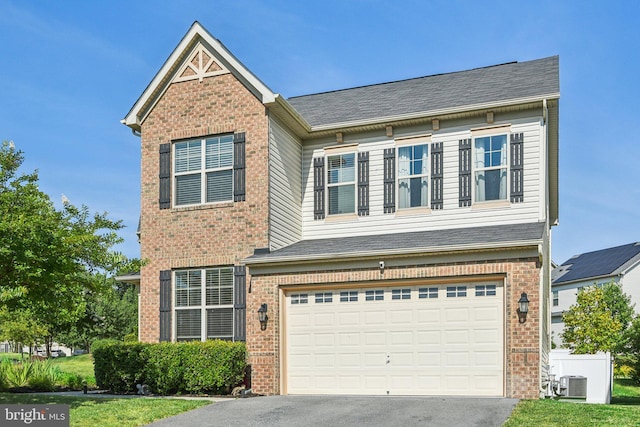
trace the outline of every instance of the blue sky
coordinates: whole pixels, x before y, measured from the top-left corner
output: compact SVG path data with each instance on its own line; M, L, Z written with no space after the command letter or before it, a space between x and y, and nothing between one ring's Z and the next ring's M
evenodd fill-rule
M560 55L560 225L553 229L553 260L561 262L578 253L639 241L640 191L638 173L640 166L640 77L638 73L640 56L640 3L635 1L588 2L582 1L404 1L204 1L0 1L0 140L12 140L25 154L24 172L39 169L41 188L59 205L63 193L74 203L122 220L127 227L121 234L126 242L118 248L131 258L140 255L135 233L139 212L139 140L120 122L193 22L197 19L271 89L287 97L524 60Z

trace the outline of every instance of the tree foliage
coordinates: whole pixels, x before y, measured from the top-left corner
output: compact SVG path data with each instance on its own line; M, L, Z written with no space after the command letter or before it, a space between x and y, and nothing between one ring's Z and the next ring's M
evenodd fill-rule
M633 318L633 307L630 302L629 296L625 294L619 284L613 282L600 286L595 286L586 287L578 291L577 302L563 316L565 327L562 337L563 341L576 354L593 354L599 351L608 351L615 354L623 349L625 337L624 333Z
M116 233L123 228L122 222L109 219L106 213L91 213L86 206L77 207L65 200L61 209L56 208L48 196L38 188L38 172L26 173L19 172L24 160L23 153L5 141L0 147L0 309L13 313L27 313L47 329L50 337L70 328L87 312L87 293L100 294L108 291L111 283L102 277L119 271L139 268L138 260L129 260L112 248L123 241Z

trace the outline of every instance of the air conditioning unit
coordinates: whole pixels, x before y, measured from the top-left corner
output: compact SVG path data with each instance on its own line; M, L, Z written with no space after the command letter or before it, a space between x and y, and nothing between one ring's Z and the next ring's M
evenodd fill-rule
M587 398L587 378L583 376L562 376L560 379L560 386L564 391L564 396L570 398Z

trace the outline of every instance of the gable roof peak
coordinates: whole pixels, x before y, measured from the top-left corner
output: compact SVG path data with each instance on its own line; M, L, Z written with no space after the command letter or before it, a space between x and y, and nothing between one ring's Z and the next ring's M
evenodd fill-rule
M193 60L192 55L198 44L202 44L207 56L211 55L216 65L212 68L208 57L203 65L201 55L198 63L193 64L192 71L200 78L213 75L218 71L231 73L240 81L263 103L273 102L278 95L272 91L234 56L219 40L211 35L197 20L191 26L124 118L120 121L138 132L142 123L155 104L180 72L184 71L185 62ZM187 74L181 77L189 77Z

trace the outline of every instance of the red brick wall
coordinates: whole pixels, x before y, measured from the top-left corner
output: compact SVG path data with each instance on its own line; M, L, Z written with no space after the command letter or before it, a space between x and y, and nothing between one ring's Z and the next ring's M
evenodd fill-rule
M141 271L141 302L140 337L142 341L153 342L159 340L159 271L173 268L238 265L240 260L252 254L255 247L268 247L268 120L264 105L254 96L230 73L213 77L171 84L142 124L141 153L141 257L149 262ZM159 192L159 145L178 139L234 132L246 132L246 201L161 210L158 206Z
M540 267L537 258L494 261L410 266L398 268L385 268L383 277L378 269L367 269L344 271L318 271L303 273L259 275L252 276L252 292L247 299L248 324L247 343L253 368L252 387L257 394L280 394L280 337L279 289L283 286L340 283L371 282L382 280L388 285L397 280L442 278L448 280L459 278L470 280L479 275L500 275L505 277L505 368L505 396L515 398L538 398L539 390L540 368L539 364L540 336L540 314L539 309ZM516 310L521 292L526 292L531 302L526 323L520 324ZM266 331L260 331L256 313L261 303L267 303L269 307L269 325Z

